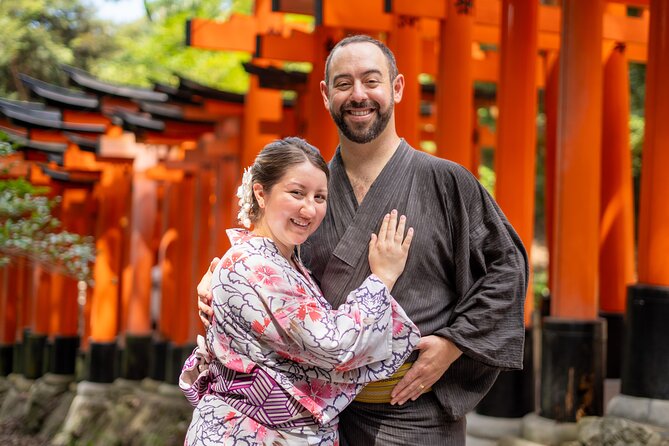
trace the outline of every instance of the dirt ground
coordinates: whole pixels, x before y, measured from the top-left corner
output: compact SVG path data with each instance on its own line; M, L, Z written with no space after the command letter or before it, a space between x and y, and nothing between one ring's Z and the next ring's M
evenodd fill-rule
M6 422L4 423L0 423L0 445L5 446L48 446L48 441L44 439L25 435L19 431L18 426Z

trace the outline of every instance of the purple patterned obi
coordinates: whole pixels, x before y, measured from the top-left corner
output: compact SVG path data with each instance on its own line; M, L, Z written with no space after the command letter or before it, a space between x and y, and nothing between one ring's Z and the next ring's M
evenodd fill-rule
M189 402L195 407L203 396L207 394L214 395L222 399L225 403L261 424L272 429L283 429L317 424L311 413L288 393L265 371L259 367L254 367L250 373L238 372L225 367L216 358L207 364L194 352L188 359L184 365L180 381L180 386Z

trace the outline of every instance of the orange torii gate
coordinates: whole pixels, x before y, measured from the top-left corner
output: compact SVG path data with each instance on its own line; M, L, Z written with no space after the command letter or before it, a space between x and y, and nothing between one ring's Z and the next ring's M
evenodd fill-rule
M150 322L147 296L150 292L152 262L145 263L145 268L137 267L145 260L153 257L161 234L154 231L159 218L134 219L129 207L133 187L132 162L139 152L134 136L111 124L112 118L126 129L132 130L145 144L178 144L189 150L197 146L199 152L212 159L222 157L223 161L211 163L215 167L208 183L224 194L217 198L211 188L195 199L211 206L216 215L208 216L202 211L205 235L201 238L210 248L195 265L180 259L179 270L191 268L204 269L207 259L224 251L228 242L209 227L214 223L227 227L232 219L232 201L225 198L234 194L230 178L230 160L234 160L234 183L238 174L239 126L243 96L214 90L183 78L178 88L162 86L163 91L152 91L103 83L82 70L66 67L73 83L93 94L57 87L26 76L22 79L40 99L60 110L46 109L42 104L5 104L0 124L18 139L22 139L49 151L49 159L71 167L81 161L101 170L100 184L95 190L99 209L96 233L98 256L95 266L95 280L94 295L85 310L92 317L85 323L82 346L87 364L85 378L97 382L110 382L119 375L132 379L142 379L150 372L151 376L162 380L166 375L175 382L185 353L179 352L178 364L166 364L164 346L154 346L153 352L144 331ZM36 135L34 130L27 131L13 122L20 118L50 120L54 131L37 134L40 140L34 141L25 138ZM116 364L115 355L118 333L130 333L123 340L131 346L123 351L121 364ZM106 129L108 134L100 138L86 138L62 131L98 131ZM148 234L147 243L153 246L150 253L139 250L145 243L129 243L134 228L135 237ZM179 299L174 309L164 308L164 313L178 313L191 309L191 304ZM193 314L187 339L194 339L192 329L198 330L197 316ZM135 174L135 192L153 181L145 182ZM200 138L208 133L217 134L217 140ZM186 242L193 231L185 229L182 239ZM137 276L142 270L149 270L141 279ZM173 340L177 333L167 333L167 338ZM180 105L163 103L169 98ZM187 286L190 290L195 285L192 280ZM42 370L42 364L31 368ZM69 117L57 122L56 117ZM155 169L151 169L150 176L155 176ZM137 247L133 256L131 246ZM130 294L141 297L129 299Z
M16 364L27 378L33 379L38 378L46 371L67 375L74 375L74 363L79 342L78 335L77 282L63 276L46 265L36 264L30 276L24 279L23 298L30 300L29 310L23 313L16 339L20 342L21 364ZM0 123L2 129L17 142L31 148L47 150L46 160L53 166L64 163L71 144L62 131L79 133L100 134L106 130L105 124L84 122L32 103L8 103L4 101L0 111L6 120ZM40 175L36 178L31 178L31 182L46 183L50 186L65 186L61 191L64 196L60 209L65 229L72 228L77 232L90 233L90 228L83 228L78 223L87 220L75 217L74 209L88 201L87 193L81 193L81 188L90 189L90 184L95 181L97 173L75 173L73 177L56 175L56 180L43 180L55 172L51 168L43 166L47 175ZM37 174L33 167L31 176Z
M400 70L409 74L404 101L409 104L401 120L407 138L430 136L424 126L434 126L439 155L454 159L472 169L476 164L471 142L473 124L471 117L473 81L478 79L498 83L500 115L496 156L497 199L529 248L533 238L536 87L545 87L547 124L546 207L549 245L551 249L551 286L553 306L547 328L554 339L543 346L549 353L567 337L576 336L593 349L581 357L565 355L566 361L577 361L577 370L596 376L591 391L596 401L578 413L601 413L602 360L585 364L604 350L600 315L609 321L609 328L621 337L621 290L633 279L630 216L633 208L629 195L629 154L625 135L605 130L619 125L625 116L626 79L619 80L627 61L646 62L649 18L662 8L644 0L606 2L601 0L583 8L565 0L562 7L542 5L528 1L487 1L412 2L407 0L358 2L322 0L280 0L273 3L274 12L314 15L316 27L312 33L256 33L255 56L273 61L296 60L312 62L314 67L308 83L313 88L322 72L322 44L332 45L337 39L323 40L324 35L336 36L354 30L385 38L398 56L398 63L409 59L412 66ZM207 22L207 27L190 28L191 46L207 40L210 49L226 49L235 40L228 32L232 24ZM415 73L427 73L437 80L436 118L420 118L420 92ZM542 414L562 420L573 419L581 401L565 411L547 397ZM545 375L543 392L549 393L554 380L560 381L562 365L547 362L542 367L558 375ZM600 277L612 274L606 271L626 271L615 278L613 288L594 292ZM580 105L584 90L575 79L588 81L594 100L587 112ZM605 159L599 155L602 134L620 150L609 150ZM607 90L607 111L619 106L619 115L602 115L602 87ZM572 203L582 199L584 183L593 207L586 210ZM612 176L605 187L600 176L600 158ZM604 204L613 203L619 210L600 213L600 193ZM627 16L626 5L641 7L640 17ZM526 322L529 327L533 305L528 299ZM481 50L480 44L499 46L500 51ZM610 61L603 75L602 54ZM578 233L577 244L565 234ZM591 131L583 131L583 122L590 122ZM310 120L303 134L309 138ZM564 402L564 394L553 396ZM574 41L573 35L585 36ZM586 29L592 20L596 25ZM590 44L580 45L585 38Z
M666 56L669 46L669 2L650 0L650 19L645 118L646 116L646 130L644 143L638 227L638 284L628 287L626 331L622 377L622 394L634 397L669 400L669 390L666 384L666 377L669 373L668 349L669 333L663 323L669 315L669 265L666 260L666 254L669 250L669 206L666 196L669 187L663 168L669 164L669 127L665 124L669 116L669 87L666 82L669 71L669 62Z

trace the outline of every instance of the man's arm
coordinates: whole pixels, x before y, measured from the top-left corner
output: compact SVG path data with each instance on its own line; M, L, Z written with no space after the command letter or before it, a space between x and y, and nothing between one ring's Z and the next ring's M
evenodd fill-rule
M444 188L446 216L452 229L450 242L454 247L454 265L458 270L454 275L454 292L459 296L448 324L421 340L419 358L393 391L393 403L402 403L418 397L423 389L435 383L463 353L470 358L490 367L502 369L518 368L522 364L523 308L528 272L526 254L518 236L503 215L494 201L474 178L466 172L454 172L452 179Z

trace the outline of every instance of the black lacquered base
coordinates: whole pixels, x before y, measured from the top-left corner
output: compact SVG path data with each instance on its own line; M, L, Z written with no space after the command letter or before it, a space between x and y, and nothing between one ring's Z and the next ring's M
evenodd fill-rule
M49 354L48 369L51 373L65 375L74 375L76 368L76 361L80 340L78 336L55 336L48 349Z
M116 365L117 357L116 353L117 349L116 342L101 343L95 342L91 342L89 346L89 351L86 360L86 365L85 380L98 383L112 383L117 377L117 369Z
M606 325L605 319L589 320L571 320L548 317L543 320L542 335L542 357L540 407L540 416L560 422L574 422L584 416L603 416L603 384L605 372Z
M492 388L475 409L478 414L492 417L505 418L519 418L534 411L533 356L532 351L532 330L527 329L525 333L525 339L523 365L523 370L501 372Z
M125 379L134 380L140 380L149 376L150 364L150 358L152 354L152 339L150 335L142 336L126 335L125 340L125 348L122 355L121 370L120 376Z
M18 342L14 344L13 352L12 373L23 374L24 370L23 365L24 367L24 347L23 342Z
M621 387L621 392L626 395L647 398L669 400L669 330L667 326L669 322L669 287L663 287L640 284L628 287L628 302L626 320Z
M600 317L606 320L607 326L606 370L606 378L613 379L619 379L621 375L623 349L624 331L624 321L625 315L621 313L612 313L600 312Z
M187 357L191 354L195 347L196 346L190 344L179 346L169 343L167 349L166 373L165 378L165 382L169 384L178 384L178 380L184 363Z
M7 345L0 345L0 376L6 376L13 372L14 344L9 344Z
M23 355L24 362L23 367L23 374L28 379L36 379L42 377L45 371L45 363L48 358L47 353L47 336L43 334L37 334L29 332L24 336Z
M150 364L150 372L149 377L156 381L164 381L166 377L166 371L167 355L168 343L165 341L153 341L152 348L152 354Z

